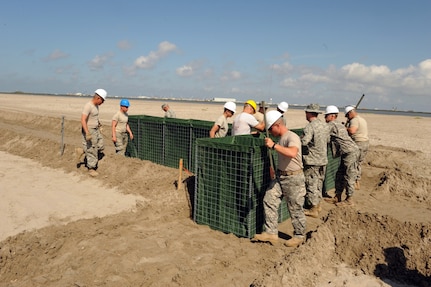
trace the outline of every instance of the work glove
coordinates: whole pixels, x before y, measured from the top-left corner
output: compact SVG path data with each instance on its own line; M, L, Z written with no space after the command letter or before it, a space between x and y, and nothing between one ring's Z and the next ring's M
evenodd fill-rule
M85 137L86 139L86 141L91 141L92 139L92 135L89 133L87 133Z

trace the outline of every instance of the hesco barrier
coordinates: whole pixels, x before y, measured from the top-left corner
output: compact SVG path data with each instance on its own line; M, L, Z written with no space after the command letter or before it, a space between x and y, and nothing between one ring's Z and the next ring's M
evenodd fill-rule
M129 116L129 124L134 135L134 140L129 142L126 152L126 155L139 158L143 160L148 160L169 167L178 168L179 160L182 157L184 167L191 171L194 170L194 156L195 140L198 138L209 137L209 132L213 125L213 122L188 119L175 119L140 115L138 116Z
M269 183L269 164L268 150L264 145L264 135L254 136L249 135L211 139L208 132L215 123L208 121L165 118L140 115L138 116L129 116L129 124L134 134L134 140L129 142L126 153L129 156L151 161L169 167L178 168L179 161L182 157L184 167L195 173L195 182L193 217L197 223L208 225L214 229L244 237L250 238L262 231L264 215L262 202L265 191ZM328 148L328 162L324 190L334 189L335 183L335 174L339 165L339 158L333 158ZM279 222L284 221L290 217L284 199L279 209ZM277 160L276 151L271 151L276 166ZM302 129L291 130L301 136Z
M250 135L211 139L196 139L196 155L194 211L194 219L197 223L209 225L211 228L234 234L238 236L250 238L262 231L264 215L262 200L270 181L269 170L270 164L268 149L264 145L264 139L254 137ZM279 209L279 223L290 218L284 198Z

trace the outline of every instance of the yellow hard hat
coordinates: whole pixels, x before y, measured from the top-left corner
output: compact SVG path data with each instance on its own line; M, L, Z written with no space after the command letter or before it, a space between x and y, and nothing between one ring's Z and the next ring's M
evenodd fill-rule
M245 102L247 103L245 104L248 104L253 107L253 108L256 113L257 107L257 105L255 101L253 100L249 100Z

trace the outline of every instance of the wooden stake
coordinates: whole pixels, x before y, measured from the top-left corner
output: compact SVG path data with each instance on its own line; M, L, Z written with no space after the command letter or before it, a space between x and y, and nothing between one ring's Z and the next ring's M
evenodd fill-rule
M183 164L183 160L184 159L180 158L179 163L179 176L177 184L177 190L181 189L182 187L182 178Z
M61 142L60 151L60 155L63 156L64 152L64 124L65 116L62 116L61 127Z

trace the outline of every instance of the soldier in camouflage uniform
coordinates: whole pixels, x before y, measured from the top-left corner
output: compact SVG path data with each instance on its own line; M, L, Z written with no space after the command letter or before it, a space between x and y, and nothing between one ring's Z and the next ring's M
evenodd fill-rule
M282 194L286 199L294 231L293 237L286 241L285 245L289 247L296 247L303 243L305 238L306 220L303 209L306 191L304 179L300 137L293 132L288 130L284 123L281 112L275 111L269 111L266 115L266 123L271 134L276 137L280 136L279 143L274 143L270 137L265 138L265 145L269 148L278 151L278 165L277 176L271 183L265 194L263 201L265 216L265 232L257 235L251 240L275 243L278 242L278 209L281 202Z
M351 106L347 106L345 109L345 115L348 120L346 126L348 133L352 138L358 146L359 150L359 154L357 168L358 169L357 173L357 177L355 187L355 189L360 190L360 182L362 171L361 167L363 163L368 152L369 146L369 140L367 123L365 119L358 115L355 107Z
M81 131L82 135L82 141L83 149L80 150L85 154L86 160L86 164L88 169L89 175L94 177L98 175L97 168L99 159L103 156L104 144L103 137L100 130L101 125L99 119L99 106L103 104L107 96L107 92L103 89L97 89L94 93L92 100L86 103L83 109L81 116L81 123L82 127ZM81 158L81 155L78 156Z
M338 206L353 206L352 196L354 192L357 175L357 165L359 154L359 148L348 134L344 125L336 121L339 111L336 106L327 106L325 114L325 119L330 128L330 140L332 152L334 156L341 156L341 162L336 174L335 185L335 197L330 199L325 198L325 201L336 204ZM346 198L343 202L341 198L345 188L346 190Z
M309 104L305 110L306 118L309 123L305 126L301 140L302 144L302 150L303 158L306 193L306 200L308 205L312 205L310 209L304 211L305 215L317 218L319 213L321 210L320 203L322 196L323 183L325 176L326 166L328 162L327 153L327 148L329 137L329 128L327 124L318 119L318 114L322 113L318 104Z

